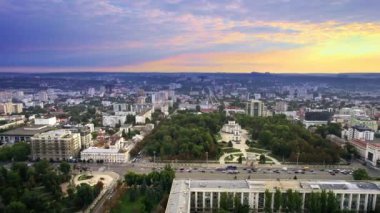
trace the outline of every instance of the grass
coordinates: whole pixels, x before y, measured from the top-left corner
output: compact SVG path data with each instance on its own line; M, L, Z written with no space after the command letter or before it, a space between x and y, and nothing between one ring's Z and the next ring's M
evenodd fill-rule
M126 192L122 197L116 207L111 210L112 213L128 213L141 212L142 209L144 209L144 205L143 201L145 197L146 196L138 196L135 201L131 202L130 199L130 193Z
M220 150L224 153L227 153L240 152L240 149L237 149L229 147L230 148L223 148Z
M80 181L87 180L93 178L93 176L92 175L88 175L84 174L84 175L79 176L78 180Z
M257 153L262 154L270 152L269 150L260 149L256 148L250 148L245 150L248 152L253 152Z

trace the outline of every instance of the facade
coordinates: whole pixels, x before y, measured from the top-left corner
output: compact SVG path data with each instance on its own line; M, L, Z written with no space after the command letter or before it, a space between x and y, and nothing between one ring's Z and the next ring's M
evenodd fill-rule
M251 116L266 116L265 107L265 106L263 102L259 100L249 100L251 101L247 102L246 109L246 113Z
M81 139L79 133L73 133L68 130L61 129L38 134L31 138L31 148L32 156L33 160L42 159L57 161L72 159L77 157L81 148Z
M56 117L52 117L48 118L35 118L34 122L36 126L37 125L45 125L54 126L57 122L57 121Z
M81 160L91 161L95 162L98 161L102 161L112 163L124 163L128 162L129 158L127 153L119 151L119 149L109 149L93 147L89 147L81 152Z
M310 198L311 192L331 191L336 195L340 209L351 210L358 212L378 211L380 207L380 182L360 181L318 180L307 181L299 180L194 180L189 179L185 180L174 180L172 186L167 206L166 213L175 213L180 212L184 213L197 212L212 212L220 208L220 202L222 194L226 194L230 195L241 202L247 204L256 212L264 212L265 200L265 192L267 189L273 198L268 201L272 209L274 208L274 194L277 188L284 195L288 189L299 192L302 199L302 210L307 212L305 204Z
M229 133L227 134L232 134L231 140L236 142L240 142L241 138L241 126L234 121L228 121L228 123L223 125L222 130L222 132Z
M342 138L349 140L353 140L358 139L356 140L373 141L374 139L374 132L370 129L364 126L353 126L347 130L343 130L341 136L342 134Z
M149 109L145 111L140 113L139 114L135 116L135 120L136 124L145 124L146 120L147 119L151 120L152 119L151 115L152 116L153 109Z
M276 102L275 108L275 112L286 112L288 108L288 103L284 101L280 101Z
M366 162L375 167L380 167L380 143L377 143L359 140L352 140L354 141L349 141L350 144L355 147L356 150L360 157L366 161Z
M103 115L103 126L115 127L116 125L120 124L120 125L124 124L126 120L126 116L109 115Z

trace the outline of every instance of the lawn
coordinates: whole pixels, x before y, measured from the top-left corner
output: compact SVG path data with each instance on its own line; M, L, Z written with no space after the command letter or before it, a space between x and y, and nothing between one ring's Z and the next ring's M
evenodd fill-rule
M227 153L240 152L240 149L237 149L229 147L230 148L223 148L220 150L224 153Z
M261 149L255 148L250 148L245 150L248 152L253 152L261 154L271 152L268 150Z

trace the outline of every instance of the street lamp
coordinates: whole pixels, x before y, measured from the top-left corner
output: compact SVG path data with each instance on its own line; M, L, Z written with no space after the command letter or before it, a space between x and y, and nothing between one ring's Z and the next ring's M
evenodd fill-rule
M208 168L208 152L206 152L206 168Z

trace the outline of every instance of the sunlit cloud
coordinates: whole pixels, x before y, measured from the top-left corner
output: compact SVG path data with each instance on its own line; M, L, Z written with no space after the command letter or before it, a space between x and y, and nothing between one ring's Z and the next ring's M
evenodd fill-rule
M168 72L239 72L261 71L278 72L380 72L380 66L380 18L376 9L380 5L380 1L370 0L364 5L355 0L337 0L331 1L313 0L309 1L299 0L286 1L282 0L260 1L239 0L201 1L167 0L158 1L148 0L133 1L113 0L102 0L98 1L86 0L69 1L61 0L18 1L0 0L0 28L3 29L0 41L0 71L37 71L41 72L58 71L123 71L140 72L145 71Z

